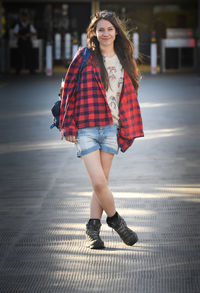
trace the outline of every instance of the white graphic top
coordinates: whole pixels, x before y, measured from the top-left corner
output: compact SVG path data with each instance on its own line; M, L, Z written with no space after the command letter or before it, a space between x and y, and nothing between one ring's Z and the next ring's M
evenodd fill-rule
M115 55L111 57L103 57L105 67L108 73L109 83L110 84L108 89L106 92L106 96L109 107L110 107L113 118L113 123L118 125L119 123L119 104L122 87L123 83L124 75L124 71L121 64L118 59L117 55Z

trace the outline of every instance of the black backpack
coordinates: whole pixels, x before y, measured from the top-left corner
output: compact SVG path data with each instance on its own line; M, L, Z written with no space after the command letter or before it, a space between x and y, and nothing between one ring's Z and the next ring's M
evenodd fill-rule
M60 113L61 99L57 100L51 110L53 117L53 122L50 127L50 129L54 128L55 127L60 130ZM91 53L87 46L84 49L81 63L77 77L77 85L75 93L76 92L77 94L80 85L80 81L81 73L86 64L86 63L89 58Z

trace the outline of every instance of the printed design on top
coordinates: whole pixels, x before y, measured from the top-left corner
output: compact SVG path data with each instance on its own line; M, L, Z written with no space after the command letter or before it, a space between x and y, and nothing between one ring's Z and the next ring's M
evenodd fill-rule
M107 72L108 73L109 83L112 84L112 88L110 85L106 93L107 101L112 113L114 124L118 124L119 118L119 102L123 83L124 75L124 71L121 65L117 56L117 55L112 56L114 57L104 57L104 61Z

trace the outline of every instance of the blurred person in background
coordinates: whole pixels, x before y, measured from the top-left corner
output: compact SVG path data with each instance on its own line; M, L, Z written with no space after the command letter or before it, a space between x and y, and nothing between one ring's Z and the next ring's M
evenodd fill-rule
M27 67L31 74L35 74L34 62L34 58L32 42L32 37L36 35L36 30L32 24L30 23L28 11L26 10L22 10L20 14L20 16L19 20L13 29L13 32L17 38L17 46L18 46L17 50L17 54L15 64L16 74L19 74L23 67Z

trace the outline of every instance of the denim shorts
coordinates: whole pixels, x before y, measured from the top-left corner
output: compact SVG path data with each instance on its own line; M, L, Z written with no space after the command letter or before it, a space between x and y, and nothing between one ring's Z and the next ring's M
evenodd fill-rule
M94 151L99 149L100 150L113 154L117 154L119 149L117 139L118 126L113 124L111 125L102 126L83 128L78 130L78 133L75 145L77 150L77 157L81 157Z

